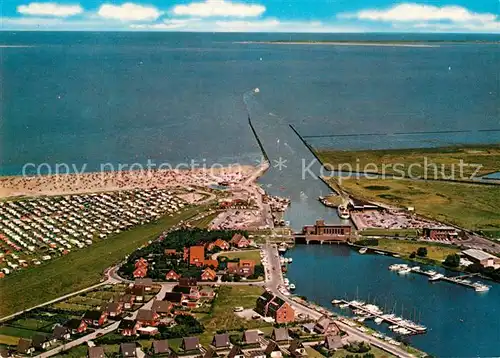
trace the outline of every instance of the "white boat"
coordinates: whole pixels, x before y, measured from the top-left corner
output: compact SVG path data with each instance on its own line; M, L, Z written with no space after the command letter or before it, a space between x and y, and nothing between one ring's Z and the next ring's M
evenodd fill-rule
M375 323L377 324L381 324L383 322L383 318L379 317L376 317L374 320Z
M489 286L478 284L479 285L475 285L475 291L478 292L485 292L489 290L490 288Z
M348 210L346 205L344 204L340 204L342 205L339 205L337 210L340 218L346 220L350 218L350 215L349 210Z
M339 307L343 309L344 308L348 308L349 306L349 304L347 303L343 303L345 304L340 304Z
M429 277L429 281L436 281L444 277L444 275L439 273L434 274L433 276Z
M421 269L420 266L415 266L410 269L415 272L420 270Z
M365 254L366 253L368 249L365 247L364 247L360 249L359 252L361 254Z
M291 290L295 290L296 287L293 283L289 285L289 289Z
M411 268L407 267L405 268L404 268L398 271L398 274L407 274L411 272Z
M288 258L288 263L292 263L293 259L292 258Z
M338 299L334 299L330 302L335 305L338 304L339 304L343 301Z

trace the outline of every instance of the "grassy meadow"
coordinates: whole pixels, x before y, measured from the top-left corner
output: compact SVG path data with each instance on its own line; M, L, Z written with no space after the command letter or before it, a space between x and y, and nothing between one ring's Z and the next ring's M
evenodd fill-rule
M500 144L484 146L461 146L413 149L364 150L360 151L348 151L324 149L318 149L316 152L322 163L331 165L335 168L347 168L348 164L356 171L364 171L374 173L396 174L400 177L399 170L404 169L405 176L433 179L445 179L441 174L447 177L453 175L455 180L469 180L471 175L480 176L500 170ZM459 177L459 165L461 160L466 164L471 164L463 167L463 178ZM482 166L476 174L476 167L471 165L478 164ZM434 176L436 165L438 176Z

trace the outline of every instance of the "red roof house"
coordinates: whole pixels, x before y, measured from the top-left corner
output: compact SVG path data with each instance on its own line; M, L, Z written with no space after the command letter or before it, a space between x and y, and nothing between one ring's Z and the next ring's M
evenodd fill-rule
M168 281L178 281L180 277L181 276L174 271L175 270L171 270L166 274L165 279Z

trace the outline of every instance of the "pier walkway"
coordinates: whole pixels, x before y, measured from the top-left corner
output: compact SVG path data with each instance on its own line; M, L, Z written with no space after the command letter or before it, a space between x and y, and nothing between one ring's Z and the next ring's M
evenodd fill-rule
M409 335L414 335L426 333L427 329L426 327L414 324L413 323L394 316L388 314L375 312L372 310L368 309L362 304L356 301L348 301L341 299L335 301L336 304L351 308L351 309L364 312L367 318L380 318L384 322L386 322L394 326L405 329L410 332Z

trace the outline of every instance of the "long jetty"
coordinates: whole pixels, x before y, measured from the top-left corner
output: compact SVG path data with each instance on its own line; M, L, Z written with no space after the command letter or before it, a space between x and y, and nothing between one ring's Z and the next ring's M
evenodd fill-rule
M472 273L472 274L450 277L443 275L438 276L431 281L439 281L439 280L448 282L472 288L476 290L482 287L488 290L489 286L476 282L465 281L465 279L480 275L477 273ZM424 270L417 266L412 267L408 267L412 270L409 272L412 272L426 276L430 278L436 275L436 272L431 272Z
M365 318L379 318L386 322L398 327L408 330L410 335L414 335L426 333L427 328L422 325L420 329L408 324L409 322L402 319L396 319L396 317L391 317L384 313L378 313L368 309L363 306L355 301L348 301L341 299L336 300L336 304L342 305L346 305L352 309L358 310L364 312L367 317Z

